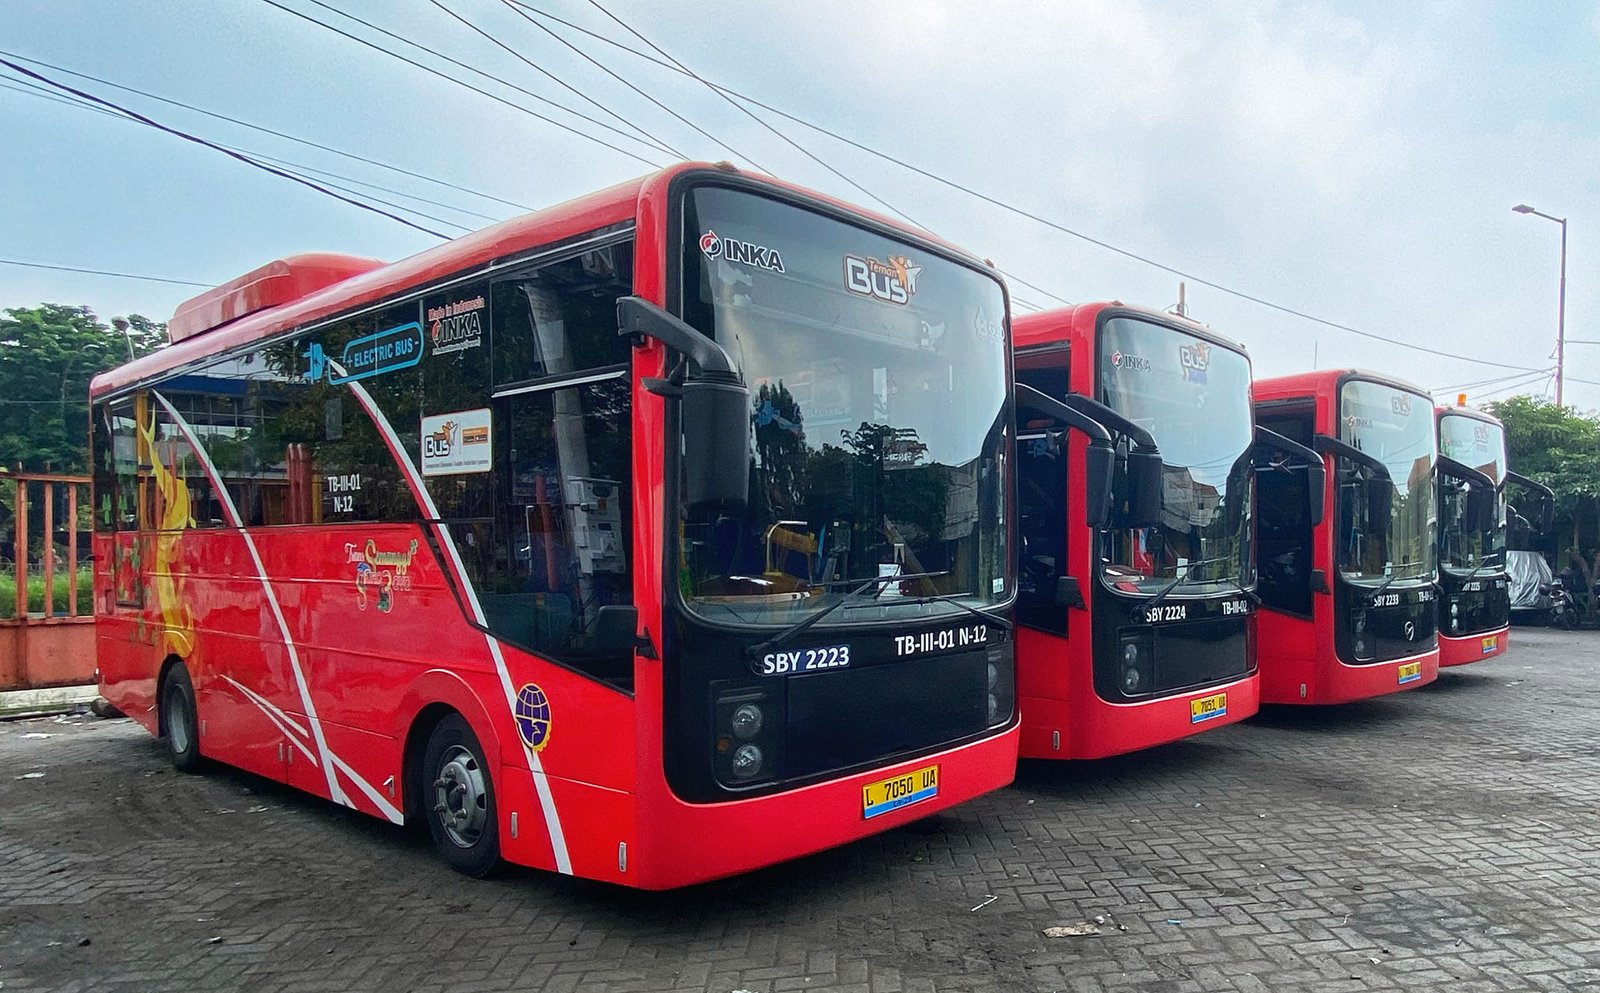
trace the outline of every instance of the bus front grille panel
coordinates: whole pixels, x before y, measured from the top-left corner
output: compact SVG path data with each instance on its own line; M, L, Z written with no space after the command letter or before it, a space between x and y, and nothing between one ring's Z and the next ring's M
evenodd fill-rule
M1153 690L1157 694L1229 681L1248 674L1249 666L1244 626L1235 618L1217 618L1192 622L1167 628L1157 627L1155 639Z
M787 777L798 777L860 765L888 756L928 749L984 731L987 715L986 652L977 651L791 677L788 682Z

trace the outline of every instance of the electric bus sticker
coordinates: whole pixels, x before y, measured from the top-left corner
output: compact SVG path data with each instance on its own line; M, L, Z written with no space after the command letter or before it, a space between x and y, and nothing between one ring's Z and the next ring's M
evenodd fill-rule
M863 818L867 819L935 797L938 792L940 766L932 765L898 776L866 784L863 788L862 797Z
M424 415L421 419L421 467L423 476L457 475L488 472L492 470L491 411L488 407L444 414Z
M713 259L721 258L731 263L744 264L779 273L786 273L781 255L778 250L762 245L730 238L721 238L708 229L700 238L700 248L707 257Z
M873 258L846 254L843 259L845 287L849 292L878 299L896 305L905 305L917 291L917 278L924 267L912 263L906 255L890 256L886 263Z
M551 706L545 693L537 684L529 683L523 685L517 692L514 707L514 716L521 738L528 748L536 752L541 751L548 742L551 728Z
M1481 651L1483 655L1489 655L1494 653L1498 648L1498 635L1483 637L1481 640Z
M845 644L788 652L784 651L767 653L753 667L759 675L784 675L848 667L850 663L850 647Z
M1223 692L1193 699L1191 703L1191 724L1197 724L1213 719L1225 716L1227 712L1227 694Z
M422 328L419 322L411 322L352 340L344 347L339 364L343 370L342 374L334 372L320 343L311 343L303 356L307 360L306 379L320 382L326 374L329 385L336 385L396 371L416 365L422 357L424 342Z
M1398 667L1398 684L1403 685L1421 679L1421 662L1411 662L1403 664Z

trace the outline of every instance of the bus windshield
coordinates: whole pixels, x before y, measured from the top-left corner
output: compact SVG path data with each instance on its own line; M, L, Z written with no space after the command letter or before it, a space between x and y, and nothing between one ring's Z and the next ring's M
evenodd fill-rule
M1435 434L1431 401L1424 397L1381 383L1353 379L1342 386L1339 409L1340 439L1381 462L1387 468L1389 482L1350 460L1340 459L1338 561L1341 572L1352 581L1380 584L1390 580L1433 578L1435 569L1433 468L1435 455ZM1380 486L1391 491L1385 497L1373 491Z
M684 319L717 340L733 355L751 392L753 431L748 506L736 515L681 513L676 583L689 609L708 619L736 623L789 624L836 605L826 624L942 613L1002 603L1009 595L1004 458L1008 428L1006 302L997 278L888 237L766 196L718 187L701 187L686 194L681 259Z
M1466 528L1466 487L1447 478L1442 481L1438 511L1440 522L1439 564L1456 573L1496 567L1503 564L1507 536L1504 520L1503 493L1498 496L1494 528L1487 532ZM1473 417L1446 413L1438 419L1438 437L1440 454L1483 472L1498 484L1503 481L1507 461L1503 426Z
M1099 339L1099 372L1103 402L1151 433L1163 457L1162 523L1156 527L1111 530L1104 548L1106 582L1130 592L1154 592L1177 580L1185 594L1253 584L1249 552L1252 475L1249 458L1253 432L1250 360L1244 355L1174 328L1123 316L1106 322Z

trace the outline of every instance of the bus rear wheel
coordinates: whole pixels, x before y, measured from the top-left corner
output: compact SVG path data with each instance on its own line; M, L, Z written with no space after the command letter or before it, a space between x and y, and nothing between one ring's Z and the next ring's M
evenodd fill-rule
M161 722L164 729L168 753L173 765L177 770L190 773L199 771L202 762L199 745L199 725L193 685L185 665L180 662L173 666L163 685L161 700Z
M464 874L478 878L490 874L499 864L498 824L492 779L482 748L465 719L453 713L440 721L431 732L425 753L421 797L434 847L451 867Z

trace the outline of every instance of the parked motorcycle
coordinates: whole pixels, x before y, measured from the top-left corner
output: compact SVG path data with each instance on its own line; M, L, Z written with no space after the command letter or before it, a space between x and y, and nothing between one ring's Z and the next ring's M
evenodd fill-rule
M1582 615L1576 602L1561 579L1557 578L1548 583L1541 584L1540 591L1551 599L1548 615L1549 623L1564 630L1571 630L1580 626Z

